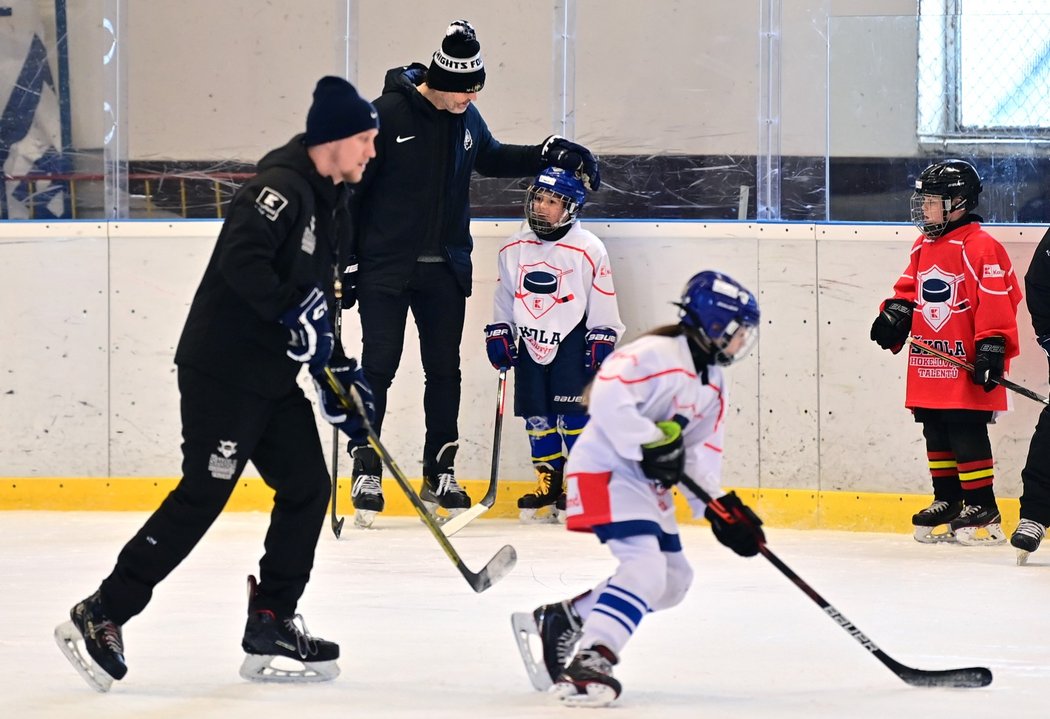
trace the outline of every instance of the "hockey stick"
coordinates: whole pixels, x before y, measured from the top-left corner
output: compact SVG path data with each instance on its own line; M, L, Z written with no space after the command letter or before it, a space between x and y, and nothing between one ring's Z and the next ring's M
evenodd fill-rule
M333 426L332 462L331 479L331 500L330 504L331 514L331 528L336 538L339 539L344 522L344 518L337 517L338 471L340 448L339 429ZM335 289L335 307L334 338L336 343L341 343L342 305L341 298L341 283L337 282Z
M446 536L442 532L422 501L381 441L368 419L362 400L354 387L349 387L349 393L329 367L325 367L325 375L329 386L346 410L357 412L361 417L368 434L369 443L380 456L415 509L424 523L474 591L479 593L484 591L500 580L514 567L517 558L515 548L510 545L504 545L479 572L475 573L469 570Z
M501 440L502 422L504 411L507 369L499 370L497 398L490 479L486 494L477 504L463 512L449 519L441 525L442 532L448 537L452 536L478 517L485 513L493 506L496 497Z
M922 351L937 357L967 371L972 373L974 369L973 365L942 351L923 341L910 336L907 341ZM1045 405L1050 404L1050 399L1011 381L1001 377L991 378L994 383L1028 398Z
M758 551L808 596L832 619L902 680L912 686L968 688L988 686L992 681L992 671L984 667L973 667L944 670L925 670L908 667L889 656L840 612L803 580L766 546L764 539L758 539ZM745 523L751 530L757 532L757 528L741 513L730 514L721 503L715 500L689 477L683 477L681 483L706 504L712 511L724 518Z

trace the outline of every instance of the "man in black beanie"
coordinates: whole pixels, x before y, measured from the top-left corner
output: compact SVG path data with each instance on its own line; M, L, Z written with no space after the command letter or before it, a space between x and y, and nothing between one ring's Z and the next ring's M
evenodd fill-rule
M424 481L421 497L433 513L440 506L452 516L470 507L470 499L455 478L461 381L459 348L472 280L469 189L473 170L492 177L531 177L544 167L555 165L579 174L592 192L600 183L596 159L586 148L555 135L535 146L503 145L494 138L473 102L486 83L486 71L475 29L465 19L451 23L429 66L417 63L388 70L382 95L375 102L383 127L376 153L354 198L361 208L354 213L360 270L356 290L362 329L362 361L367 379L376 393L376 429L381 429L387 395L401 358L408 311L412 312L418 331L425 382L423 402L426 431L422 458ZM380 459L366 443L349 445L354 461L352 493L356 526L368 527L383 508Z
M325 368L333 371L346 387L355 386L368 406L372 396L361 371L334 337L329 307L336 279L350 258L348 184L358 182L374 152L379 120L374 107L342 78L324 77L317 83L304 132L268 154L258 163L258 174L236 192L189 312L176 353L184 443L181 481L119 554L115 568L94 593L71 608L71 620L55 629L59 646L87 682L101 692L126 674L121 627L146 607L156 586L188 555L221 512L250 459L275 495L258 581L249 575L249 611L241 648L247 653L240 672L246 679L264 681L319 681L338 676L338 644L308 635L295 610L309 578L329 496L328 473L312 407L296 380L304 363L315 379L322 415L356 442L366 436L361 417L342 408L323 380ZM271 664L278 656L287 665L277 672ZM302 668L288 669L288 659L298 662Z

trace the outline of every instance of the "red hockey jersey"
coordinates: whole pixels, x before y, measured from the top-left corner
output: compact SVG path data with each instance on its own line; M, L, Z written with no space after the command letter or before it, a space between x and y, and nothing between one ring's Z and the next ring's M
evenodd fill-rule
M976 340L995 335L1005 337L1007 362L1019 353L1016 313L1022 294L1006 250L975 221L935 239L920 236L912 247L909 265L894 286L894 297L915 303L911 329L912 336L973 364ZM909 345L906 402L907 408L1005 410L1007 405L1005 388L997 387L990 392L973 383L966 371Z

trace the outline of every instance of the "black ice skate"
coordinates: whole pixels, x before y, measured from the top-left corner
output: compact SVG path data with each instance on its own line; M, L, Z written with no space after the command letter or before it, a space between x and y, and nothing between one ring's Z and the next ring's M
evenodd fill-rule
M98 692L108 692L114 680L122 679L127 671L124 655L121 627L108 618L103 612L99 591L75 605L70 612L70 620L56 627L54 635L60 649L81 676ZM83 643L87 656L81 650L78 642Z
M383 511L385 502L382 492L382 466L380 457L372 447L367 445L353 448L351 452L353 459L353 476L351 494L352 503L355 509L354 525L359 528L370 528L377 514Z
M310 635L301 615L279 617L272 611L255 607L257 585L254 576L248 576L249 610L242 646L246 654L239 673L246 680L264 682L315 682L332 680L338 676L340 671L336 661L339 656L339 644Z
M935 499L929 506L913 515L912 520L914 528L914 538L921 543L955 542L956 538L949 525L951 521L958 517L963 508L963 500L951 500Z
M539 523L556 522L558 514L557 502L564 492L563 473L559 470L555 470L546 462L534 465L537 481L537 487L531 492L524 495L517 500L520 520L525 523Z
M622 686L612 675L612 668L618 661L616 655L608 648L599 643L590 648L580 650L549 691L567 705L592 707L607 706L621 694Z
M1045 526L1033 520L1022 518L1010 539L1010 543L1017 551L1017 565L1022 566L1026 564L1030 554L1038 549L1046 530Z
M959 543L966 546L990 546L1002 544L1007 540L1002 529L1000 512L995 504L987 505L973 505L967 504L962 510L958 517L950 522L950 528Z
M424 482L419 496L435 519L438 507L445 509L451 518L471 507L471 499L455 479L454 462L458 446L457 442L445 443L439 451L436 459L431 463L424 463Z
M521 655L531 682L538 691L546 691L552 686L554 678L558 677L565 668L582 633L582 622L571 600L540 606L531 613L513 613L512 624ZM540 645L540 656L536 657L530 644L530 635L538 637Z

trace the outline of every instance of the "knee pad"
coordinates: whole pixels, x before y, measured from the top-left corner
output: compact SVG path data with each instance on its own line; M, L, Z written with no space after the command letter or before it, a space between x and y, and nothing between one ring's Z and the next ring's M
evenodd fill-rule
M694 572L682 552L674 552L665 554L667 558L666 586L664 594L653 606L653 610L664 609L675 606L683 600L692 583Z

